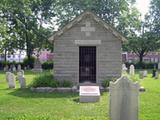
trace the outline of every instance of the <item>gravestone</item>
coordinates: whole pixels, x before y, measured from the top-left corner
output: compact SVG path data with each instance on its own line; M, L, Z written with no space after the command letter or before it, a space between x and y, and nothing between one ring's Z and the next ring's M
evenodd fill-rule
M79 91L80 98L80 102L95 102L99 101L100 97L100 93L99 86L80 86L80 93Z
M20 88L26 88L26 82L25 77L21 76L19 76L18 80L19 78Z
M34 72L42 72L42 67L41 63L39 59L36 59L34 63L34 68L31 70Z
M134 83L126 77L124 76L120 78L115 82L114 83L112 82L111 81L109 89L110 99L110 108L109 106L110 112L110 120L138 120L138 103L139 87L138 83Z
M146 77L147 77L148 71L146 70L143 71L143 76Z
M8 84L8 77L10 73L11 72L6 72L6 80Z
M19 63L17 69L19 72L21 69L21 65Z
M7 64L4 68L4 70L5 72L9 70L9 66Z
M19 81L19 77L22 77L20 76L24 77L24 71L23 70L19 70L21 71L17 72L17 78Z
M130 65L130 70L129 68L130 72L129 70L130 75L133 75L131 76L135 75L135 69L134 65Z
M142 79L144 78L144 71L139 71L139 78Z
M160 61L158 64L158 70L160 70Z
M12 71L15 72L16 72L16 68L14 64L12 67Z
M155 79L158 79L159 77L159 72L157 70L155 74Z
M127 68L125 64L122 64L122 71L124 74L127 70Z
M13 73L9 72L6 77L7 77L6 80L7 78L9 88L15 88L15 75Z

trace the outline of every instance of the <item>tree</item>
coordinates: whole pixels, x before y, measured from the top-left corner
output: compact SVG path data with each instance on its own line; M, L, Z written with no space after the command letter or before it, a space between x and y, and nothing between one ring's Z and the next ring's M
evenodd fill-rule
M145 17L144 21L141 21L139 25L139 23L136 25L140 26L138 25L142 26L140 28L140 30L138 26L137 29L133 29L136 31L131 33L133 34L128 34L129 41L128 42L124 47L125 50L134 52L139 58L139 62L142 63L143 61L143 57L149 52L158 50L160 47L160 14L160 0L152 0L151 2L151 6L149 11L150 12L146 14ZM129 29L136 28L134 27L133 27ZM132 20L130 21L134 21L136 20Z
M0 13L1 18L6 19L6 26L8 26L9 30L8 28L7 34L11 37L7 38L9 39L9 43L14 43L12 49L16 50L14 49L26 50L28 58L29 59L30 59L33 53L33 50L36 48L42 48L43 44L48 44L48 42L46 42L47 37L50 32L44 28L43 28L42 24L50 22L51 18L54 17L54 10L52 10L53 4L54 4L54 0L15 0L16 1L8 0L2 0L1 4L1 11L0 9L1 15ZM6 43L7 40L4 36L3 38L5 43Z
M56 2L56 6L57 5L55 9L57 14L56 13L58 20L57 18L58 25L62 27L63 26L70 21L76 16L80 14L81 13L86 10L90 10L92 11L108 23L115 27L119 24L119 19L123 12L129 12L129 4L132 4L136 1L134 0L99 0L68 0L70 1L63 0L59 0Z
M149 16L148 16L150 20L149 22L151 27L150 26L150 31L152 31L153 36L154 34L154 39L156 39L160 41L160 0L152 0L151 3L150 11L149 12Z

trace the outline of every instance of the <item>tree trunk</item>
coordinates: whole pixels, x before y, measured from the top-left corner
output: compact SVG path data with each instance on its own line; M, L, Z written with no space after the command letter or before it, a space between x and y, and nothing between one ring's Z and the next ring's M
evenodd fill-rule
M144 69L143 62L144 52L141 52L139 55L139 64L141 69Z
M6 63L7 59L7 52L5 48L4 55L4 60Z
M139 62L142 63L143 63L143 55L140 54L139 58Z

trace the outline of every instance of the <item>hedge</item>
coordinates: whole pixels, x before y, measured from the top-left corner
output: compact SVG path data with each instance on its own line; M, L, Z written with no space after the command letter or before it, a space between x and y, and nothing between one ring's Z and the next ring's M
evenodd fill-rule
M157 70L158 66L158 63L129 63L125 63L127 68L130 68L128 67L132 64L134 65L136 69L154 69L154 65Z
M32 60L32 62L28 62L27 59L25 62L15 63L17 62L4 62L0 61L0 70L4 70L3 69L6 65L10 66L11 65L15 65L17 68L18 64L20 64L22 69L24 69L26 67L31 66L30 69L34 68L33 67L33 63L34 64ZM45 69L53 69L53 62L46 62L42 63L42 68ZM28 66L27 62L28 63L30 64Z

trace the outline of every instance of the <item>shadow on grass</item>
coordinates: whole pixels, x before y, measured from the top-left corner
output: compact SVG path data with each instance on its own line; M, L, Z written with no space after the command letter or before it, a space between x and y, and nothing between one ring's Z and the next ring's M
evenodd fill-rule
M77 98L73 99L74 102L79 103L80 102L79 98Z
M78 94L76 93L60 93L56 92L48 93L41 93L33 92L28 88L26 89L16 89L13 91L7 94L19 97L28 98L26 99L35 98L71 98L78 97Z

